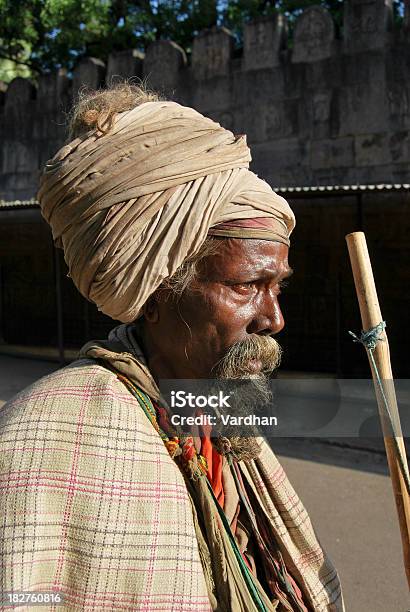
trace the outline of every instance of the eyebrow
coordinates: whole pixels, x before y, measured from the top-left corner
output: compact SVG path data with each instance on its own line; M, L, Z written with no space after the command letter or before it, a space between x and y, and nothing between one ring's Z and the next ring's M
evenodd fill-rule
M268 279L277 280L279 283L291 277L293 273L293 269L291 268L287 268L287 269L280 273L273 274L267 273L269 274L263 274L263 273L257 278L255 278L256 282L259 279L263 281L264 279Z
M270 279L278 277L282 279L286 279L292 276L294 270L290 267L286 267L282 272L274 271L269 271L265 269L261 269L253 274L249 274L249 277L252 277L251 281L257 281L265 278L270 278ZM251 282L250 280L246 282Z
M294 273L294 270L290 267L286 267L283 271L279 272L277 270L275 271L269 271L265 269L263 269L255 273L255 279L258 278L266 277L275 278L275 277L288 278Z

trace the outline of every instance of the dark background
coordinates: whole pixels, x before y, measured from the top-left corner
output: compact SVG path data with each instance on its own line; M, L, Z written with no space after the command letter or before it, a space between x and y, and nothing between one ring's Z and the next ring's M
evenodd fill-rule
M331 373L346 377L368 377L369 369L364 349L353 342L347 330L359 332L361 328L360 315L345 240L346 233L365 229L383 316L386 320L394 374L398 377L410 377L407 356L410 334L408 319L410 300L409 268L408 264L410 251L409 194L403 192L361 194L287 197L298 220L292 236L289 261L295 272L280 298L286 325L278 339L284 349L283 369L298 371ZM62 251L54 249L49 228L42 218L38 207L0 210L1 313L0 326L2 342L10 345L58 347L56 269L61 283L62 333L65 348L78 348L91 339L104 338L115 322L98 312L95 306L82 298L68 277Z

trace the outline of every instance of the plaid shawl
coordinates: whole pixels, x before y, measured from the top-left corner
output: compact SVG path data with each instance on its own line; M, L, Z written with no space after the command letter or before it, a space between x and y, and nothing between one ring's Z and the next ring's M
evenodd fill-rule
M211 608L194 522L195 516L184 478L135 399L111 371L91 360L83 359L33 384L4 406L1 412L0 501L0 551L2 560L0 591L61 591L65 597L64 609L75 610L207 611ZM240 463L242 474L252 488L260 510L265 515L288 566L298 581L313 610L335 612L344 610L337 574L318 543L306 511L291 486L271 449L264 442L258 459Z

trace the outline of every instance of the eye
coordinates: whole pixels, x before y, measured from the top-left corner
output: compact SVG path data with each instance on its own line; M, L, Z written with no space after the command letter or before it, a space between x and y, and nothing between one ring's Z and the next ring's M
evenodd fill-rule
M243 294L247 294L252 292L255 285L256 284L252 281L250 282L240 283L236 283L231 285L232 288L239 293Z
M253 281L238 283L229 283L229 286L233 288L237 292L243 295L246 295L254 292L257 285L258 285L258 281L253 280ZM282 280L275 284L276 292L279 295L281 292L281 290L288 286L289 282L286 280Z

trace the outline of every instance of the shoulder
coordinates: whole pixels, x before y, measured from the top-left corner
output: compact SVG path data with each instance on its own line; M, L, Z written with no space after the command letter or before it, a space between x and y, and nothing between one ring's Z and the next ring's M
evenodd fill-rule
M0 465L4 472L14 469L16 465L24 466L27 472L37 468L42 473L45 469L54 471L56 465L66 475L78 460L86 471L100 470L101 465L110 465L111 472L116 461L132 460L137 449L139 457L147 457L151 460L159 454L169 456L160 437L136 400L113 372L91 360L80 360L41 379L20 393L0 410L0 443L4 452L0 458Z
M119 382L115 374L93 359L78 359L67 366L40 378L32 384L21 391L13 398L6 403L6 407L10 404L16 405L22 402L46 396L48 401L63 396L66 392L74 396L78 394L79 389L85 392L96 391L100 390L109 393L116 385Z
M69 365L61 369L55 371L39 379L16 395L13 399L9 400L6 404L16 404L23 400L46 395L50 398L54 390L61 394L61 391L73 392L80 386L85 388L105 386L110 384L110 381L116 378L112 372L95 361L90 359L82 359L73 362Z
M27 404L41 403L45 399L48 405L56 405L81 398L86 398L91 395L106 396L114 396L124 388L113 372L93 360L87 359L77 360L77 361L38 380L20 392L4 405L5 412L10 409L17 410Z
M58 430L68 436L73 435L81 422L83 427L94 427L102 431L126 423L128 427L141 428L152 427L135 399L113 372L93 360L83 359L72 363L68 366L42 378L22 391L0 409L1 435L7 437L7 432L29 430L36 431L36 436L47 435L51 436Z

